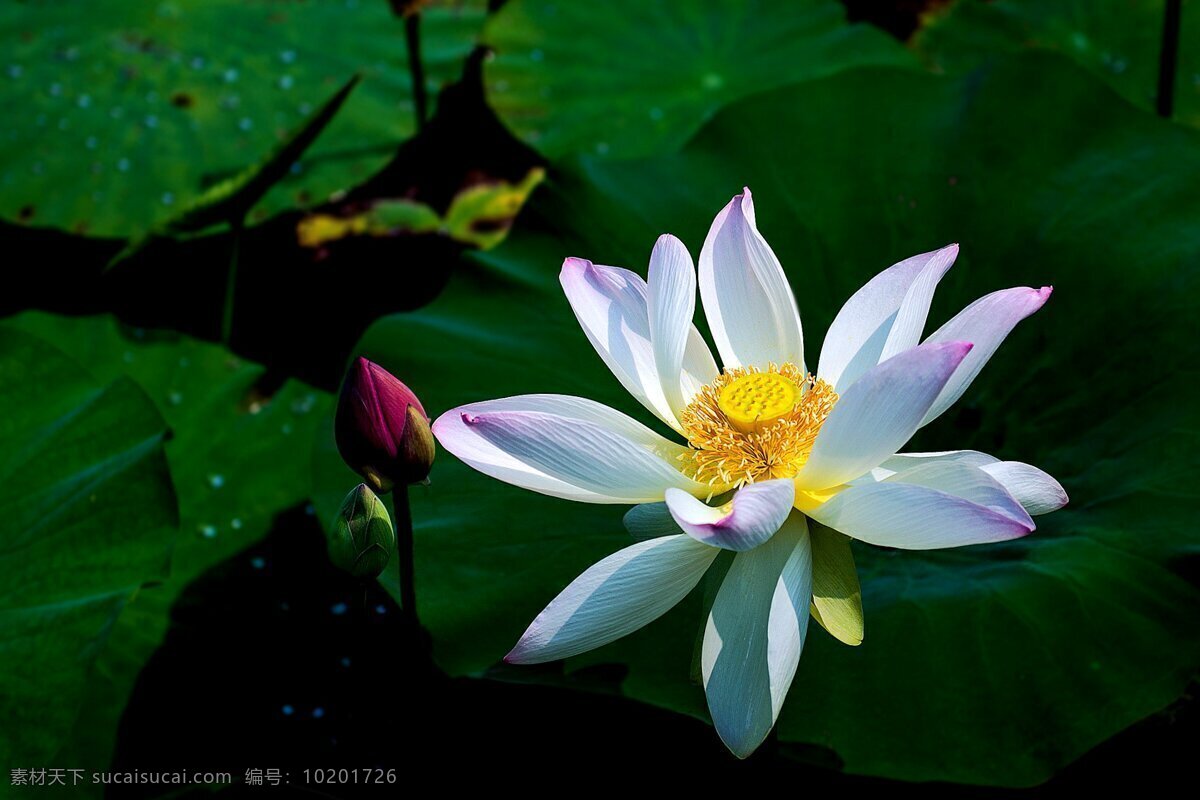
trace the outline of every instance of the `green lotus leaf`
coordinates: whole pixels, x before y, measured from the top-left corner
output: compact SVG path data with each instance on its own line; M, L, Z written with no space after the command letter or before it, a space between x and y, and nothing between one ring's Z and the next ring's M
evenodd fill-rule
M44 340L0 324L0 394L5 412L0 421L0 508L0 658L0 758L7 764L45 764L70 735L87 695L90 676L123 611L144 585L165 578L178 529L176 500L163 447L167 427L148 396L132 380L98 378Z
M1126 0L1115 5L1081 0L999 0L985 3L959 0L932 14L914 40L918 53L935 67L948 72L962 72L1000 54L1031 48L1053 51L1076 62L1139 107L1153 110L1156 104L1163 25L1166 0ZM1194 127L1200 126L1200 49L1194 45L1200 40L1200 15L1192 11L1181 15L1180 45L1174 94L1174 119Z
M288 176L267 194L255 213L267 214L320 201L370 176L392 156L398 143L416 131L403 23L385 2L322 0L300 3L264 3L241 0L175 0L159 3L116 0L97 13L81 0L32 0L0 9L0 36L11 45L5 54L6 91L14 122L0 147L1 218L107 236L129 236L149 229L200 197L208 186L237 175L272 151L351 76L361 72L364 81L326 131ZM447 0L429 4L422 13L422 52L430 93L458 77L485 15L483 0Z
M629 156L669 151L681 146L719 107L750 94L864 64L901 64L915 62L899 43L869 25L847 25L843 6L833 0L802 0L786 3L732 0L670 0L654 3L626 0L597 4L556 2L552 0L510 0L488 21L482 39L495 53L483 70L490 105L519 137L549 157L583 153Z
M288 381L268 395L260 383L264 368L234 356L222 347L180 335L124 328L110 317L69 318L29 311L4 324L55 342L101 380L131 381L142 388L170 426L173 435L165 449L179 501L180 535L175 547L169 579L138 592L117 621L88 681L79 723L62 753L64 761L99 769L109 761L120 716L140 670L165 636L173 603L190 581L264 537L278 513L308 500L312 480L310 455L313 433L332 406L331 396L296 381Z

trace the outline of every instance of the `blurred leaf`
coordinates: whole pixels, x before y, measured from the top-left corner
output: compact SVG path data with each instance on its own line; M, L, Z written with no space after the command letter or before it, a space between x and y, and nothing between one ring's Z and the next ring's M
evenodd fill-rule
M498 245L506 236L516 216L532 191L544 180L545 172L542 168L533 168L521 182L515 185L500 181L469 187L456 195L445 215L444 228L449 237L486 250Z
M0 326L0 398L4 407L0 432L0 587L0 759L6 764L43 765L57 753L77 718L94 665L123 609L144 583L165 578L178 523L175 497L163 449L165 424L144 392L128 379L97 380L71 359L40 339L7 326Z
M935 66L948 72L961 72L974 68L986 59L1030 48L1050 50L1071 59L1101 79L1134 104L1149 111L1155 108L1165 0L1125 0L1119 3L1099 3L1086 0L997 0L993 2L958 0L930 17L914 41L917 51ZM1175 90L1175 120L1200 128L1200 15L1193 7L1182 13L1181 43Z
M78 0L32 0L0 7L0 37L10 44L6 57L8 102L21 111L0 149L1 217L107 236L129 236L146 230L204 192L206 186L238 174L286 139L351 74L362 73L363 85L303 162L269 192L255 213L267 214L320 201L374 174L415 129L403 23L384 2L317 0L301 3L270 3L239 0L175 0L169 3L116 0L100 6ZM484 0L445 0L429 4L422 13L423 55L430 92L458 78L485 14Z
M863 64L906 64L915 61L898 42L870 25L847 25L843 6L834 0L798 0L784 4L762 0L667 0L650 4L641 0L618 0L601 4L558 2L554 0L510 0L486 23L483 42L496 52L483 71L490 105L516 135L552 159L568 153L642 155L676 149L720 107L747 95Z
M317 213L301 219L297 225L297 236L301 246L315 248L351 236L391 236L402 233L409 234L441 233L456 241L486 250L502 242L517 214L533 189L544 179L545 171L541 168L533 168L519 184L497 181L468 187L455 196L444 218L428 205L411 199L384 199L359 212L346 216Z
M351 232L357 234L365 233L376 236L392 235L398 232L413 233L435 233L441 226L441 218L433 208L418 201L406 199L384 199L377 202L365 212L353 218L362 222L361 230L356 229Z
M278 512L305 502L311 493L311 442L316 426L332 405L329 395L292 380L267 397L256 387L264 368L232 355L219 346L177 335L124 330L110 317L66 318L31 311L7 323L56 343L104 380L126 375L154 399L174 434L165 447L179 501L181 533L174 554L169 581L140 591L118 621L91 677L81 723L67 753L72 763L98 769L106 765L114 745L116 725L140 668L163 640L173 602L192 579L264 537Z
M628 162L594 159L571 165L535 195L506 244L478 257L486 266L460 272L438 301L416 313L387 317L370 328L359 349L413 386L432 415L466 402L528 392L559 392L597 398L651 423L591 351L556 283L560 263L573 254L643 272L657 234L673 231L697 254L713 215L746 183L754 189L758 223L790 273L808 332L810 360L841 303L878 271L907 256L958 240L963 255L937 291L930 331L977 296L1012 285L1056 285L1050 305L1020 326L954 410L922 432L908 449L976 448L1042 466L1064 482L1073 502L1066 510L1041 518L1035 535L1002 545L930 552L902 552L855 545L867 634L861 647L846 647L813 625L779 729L780 742L829 747L851 773L1021 786L1037 783L1100 741L1176 699L1200 666L1200 591L1185 579L1200 544L1195 523L1199 413L1194 399L1200 343L1194 333L1200 247L1200 136L1118 103L1093 78L1059 58L1031 55L953 81L903 70L865 69L747 99L723 111L677 156ZM414 493L418 592L439 663L453 673L481 673L502 656L543 606L587 565L629 543L618 507L581 505L523 492L473 472L444 452L435 464L428 491ZM641 633L566 663L568 671L603 663L626 664L625 695L703 717L703 694L687 677L702 606L696 595ZM318 450L318 506L335 510L348 484L325 433Z

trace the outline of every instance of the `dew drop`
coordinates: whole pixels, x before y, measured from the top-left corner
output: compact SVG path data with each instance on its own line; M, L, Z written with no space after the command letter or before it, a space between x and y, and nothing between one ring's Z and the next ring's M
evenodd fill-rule
M537 62L541 62L544 58L544 52L540 49L533 49L530 53L529 57L532 61Z
M223 74L223 78L225 82L230 83L236 82L238 78L238 71L232 68L228 68Z
M173 204L175 199L173 193L169 192L164 192L161 198L161 203L164 205L169 206Z
M23 69L22 65L16 64L8 65L7 72L10 78L15 79L19 78L23 73Z
M340 602L333 605L330 610L333 615L339 616L345 614L348 609L347 603Z
M295 710L293 706L289 704L286 704L281 707L281 712L286 716L291 716Z
M233 530L239 530L243 528L243 523L241 519L236 517L231 520L230 525Z
M117 169L122 172L127 172L130 168L130 162L128 158L120 158L117 163Z
M154 115L147 115L144 119L145 126L152 129L158 127L158 118Z
M297 414L305 414L311 412L315 406L316 402L316 395L309 393L293 401L291 405L291 410Z
M261 557L255 557L251 559L251 565L254 569L259 570L263 569L265 566L265 559Z
M290 75L285 75L280 77L278 84L281 89L288 90L294 86L294 78Z
M286 64L294 63L296 59L296 52L292 50L285 50L280 53L279 57L282 62Z
M315 707L312 712L313 719L321 719L325 714L325 710L321 707Z
M238 124L239 128L244 131L248 131L252 129L253 125L253 121L247 117L241 119Z
M95 149L98 145L98 139L94 136L89 136L85 141L85 147L88 149Z
M387 610L386 605L380 604L375 607L375 612L381 615L386 614Z
M90 95L84 94L77 97L77 105L81 108L88 108L91 104L91 100Z
M205 538L210 539L216 538L218 531L215 525L207 524L203 524L198 526L197 530L200 535Z
M225 483L225 477L219 474L210 474L207 479L208 484L213 488L216 489L223 487Z

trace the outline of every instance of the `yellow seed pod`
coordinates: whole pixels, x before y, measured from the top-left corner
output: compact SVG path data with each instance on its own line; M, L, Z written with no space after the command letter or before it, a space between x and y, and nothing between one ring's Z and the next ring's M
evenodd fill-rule
M733 427L745 433L760 433L777 420L791 412L801 400L801 388L794 382L776 372L748 373L731 382L721 390L718 399L718 406Z

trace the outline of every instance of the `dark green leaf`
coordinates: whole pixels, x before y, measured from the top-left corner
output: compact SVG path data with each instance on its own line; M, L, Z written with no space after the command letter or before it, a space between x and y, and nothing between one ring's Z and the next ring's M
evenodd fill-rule
M202 231L211 226L224 223L239 229L250 210L291 168L331 121L361 79L356 75L307 119L305 123L263 160L233 177L212 186L179 213L165 220L144 236L135 237L108 265L109 270L137 253L155 238Z
M391 157L398 143L416 131L403 25L384 1L311 0L301 3L247 2L243 0L177 0L171 3L113 0L101 12L81 0L31 0L0 7L0 37L10 44L5 54L6 99L13 110L11 132L0 147L2 194L0 216L108 236L130 236L146 230L202 194L206 187L238 174L282 142L349 76L361 72L364 84L293 173L273 187L256 210L264 214L318 202L367 178ZM428 4L422 15L423 55L430 92L458 78L484 17L484 0L443 0Z
M1083 0L998 0L994 3L959 0L931 17L915 40L917 51L937 68L952 72L963 72L996 55L1034 48L1052 51L1074 60L1140 108L1155 109L1165 0L1124 0L1120 3L1100 3ZM1181 15L1180 50L1176 75L1174 119L1195 127L1200 126L1200 33L1200 15L1192 8Z
M0 757L5 764L45 765L69 736L86 695L89 675L124 607L145 583L165 578L178 526L176 501L163 449L166 426L146 394L128 379L99 380L45 341L7 326L0 326L0 397L5 412L0 419L0 583Z
M556 2L552 0L510 0L488 21L482 38L496 56L484 66L489 103L518 136L550 158L570 153L640 155L677 149L719 107L750 94L864 64L905 64L913 60L896 41L869 25L846 25L844 8L833 0L797 0L789 3L731 0L671 0L656 3L622 0L600 4Z
M53 341L106 381L124 375L146 390L174 432L166 450L179 501L181 532L175 551L169 581L140 591L120 617L90 679L81 722L67 752L76 763L98 768L109 761L118 720L139 671L163 638L173 602L191 580L265 536L278 512L306 501L311 491L310 447L315 428L332 405L329 395L292 380L268 397L255 388L264 368L234 356L218 346L177 335L123 329L109 317L67 318L29 312L8 323Z

